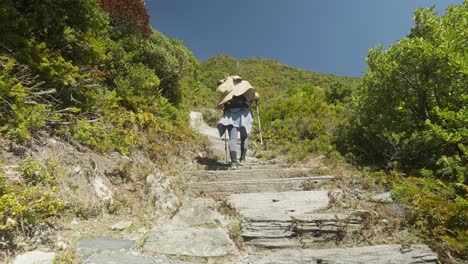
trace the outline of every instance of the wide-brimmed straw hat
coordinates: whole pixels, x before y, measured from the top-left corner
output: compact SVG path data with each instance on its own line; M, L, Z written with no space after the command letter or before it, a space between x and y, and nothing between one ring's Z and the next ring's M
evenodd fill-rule
M258 93L256 93L252 85L247 81L243 80L240 76L235 75L233 76L229 76L217 82L217 92L220 94L222 99L218 105L222 105L230 100L235 96L244 95L248 101L257 100L259 97Z

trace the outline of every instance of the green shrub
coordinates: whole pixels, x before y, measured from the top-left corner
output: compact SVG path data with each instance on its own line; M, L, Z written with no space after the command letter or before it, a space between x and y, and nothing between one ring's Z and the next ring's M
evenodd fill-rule
M412 212L410 216L410 223L413 229L424 239L442 251L444 247L442 243L447 243L451 246L451 250L461 256L466 256L466 243L468 240L468 234L466 228L466 224L468 221L468 203L466 196L468 190L468 186L461 184L456 184L442 181L429 176L422 178L410 177L397 179L393 184L393 192L398 200L408 205L412 208Z
M356 112L354 117L356 121L351 124L350 140L345 144L361 161L386 166L393 164L410 175L424 168L434 170L436 176L448 180L458 180L466 177L466 169L440 170L441 162L446 158L453 161L451 165L467 163L466 146L468 139L468 121L466 83L468 83L467 64L468 55L465 38L460 37L467 34L468 20L462 18L468 16L468 1L458 5L452 5L446 11L445 15L439 16L433 8L417 10L414 15L414 25L409 36L400 40L385 51L379 46L371 50L366 60L369 66L363 77L355 102Z
M30 158L27 158L20 166L19 170L24 181L27 183L34 185L42 184L47 185L52 185L56 183L56 177L49 172L51 168L47 168L42 165L37 161Z
M280 148L283 154L287 154L296 159L302 159L313 154L327 154L334 151L334 142L338 134L339 130L346 122L345 108L340 104L330 104L326 102L325 92L322 88L309 84L303 84L291 87L284 96L271 102L272 105L262 106L262 123L265 140L270 149Z

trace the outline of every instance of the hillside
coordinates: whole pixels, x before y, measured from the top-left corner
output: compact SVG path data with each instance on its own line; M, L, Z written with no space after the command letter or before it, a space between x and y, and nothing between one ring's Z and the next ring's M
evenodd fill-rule
M340 76L332 74L320 73L305 70L289 66L277 61L257 57L240 60L237 60L227 55L220 55L211 58L201 63L199 77L206 92L206 96L214 99L209 99L212 107L216 102L217 96L213 93L216 89L215 85L217 81L225 76L232 75L238 75L247 80L258 90L261 95L262 100L268 100L282 95L292 86L298 84L310 84L327 89L334 87L339 87L345 89L354 90L360 78Z

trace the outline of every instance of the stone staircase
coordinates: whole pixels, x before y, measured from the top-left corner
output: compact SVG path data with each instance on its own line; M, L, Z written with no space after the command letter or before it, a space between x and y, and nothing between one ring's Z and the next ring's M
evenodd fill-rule
M235 170L229 170L221 163L207 165L208 170L186 171L187 185L193 197L182 205L168 223L156 225L137 240L118 240L107 238L90 238L79 241L76 246L77 254L84 263L114 264L133 263L266 263L272 264L305 263L328 264L337 263L438 263L438 257L425 245L401 245L391 244L368 246L354 246L352 237L361 231L363 218L351 209L335 211L331 205L334 195L340 190L325 190L324 186L334 180L334 176L317 175L312 169L290 168L282 164L267 164L249 156L247 165ZM192 127L208 137L213 145L213 149L223 155L225 143L216 135L217 131L203 123L201 114L192 113ZM218 212L228 211L227 215Z

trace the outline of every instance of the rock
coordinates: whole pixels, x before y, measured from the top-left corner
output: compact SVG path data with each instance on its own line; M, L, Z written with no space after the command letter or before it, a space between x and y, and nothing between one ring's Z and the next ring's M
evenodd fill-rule
M77 166L73 168L73 174L79 174L81 171L81 166Z
M344 198L344 194L343 190L340 189L336 189L329 192L330 203L336 203L340 201Z
M118 252L122 252L128 251L134 248L136 244L136 240L122 240L105 237L98 237L94 238L82 239L76 244L77 254L81 260L86 260L97 252L108 251Z
M321 166L323 162L326 158L324 155L320 155L320 156L310 159L307 163L307 166L310 167L319 167Z
M157 171L157 172L149 174L146 178L146 182L150 184L151 185L159 183L163 175L161 172Z
M425 245L411 245L409 249L402 251L401 245L381 245L377 246L373 246L349 248L337 248L310 250L311 249L301 250L288 250L276 252L263 257L251 257L248 263L263 264L279 264L288 263L292 264L307 263L319 263L336 264L347 263L352 264L356 263L377 264L385 263L394 264L438 263L437 256Z
M176 208L179 203L179 199L172 188L171 182L171 178L165 177L161 172L157 171L157 172L150 174L146 177L146 182L150 185L150 190L149 197L156 202L155 206L157 210L156 211L163 213L163 212L172 210Z
M103 177L97 176L93 179L92 184L96 193L98 197L104 201L109 201L107 202L113 203L113 194L111 190L105 185Z
M31 240L33 243L33 244L37 246L46 244L52 241L52 234L51 229L48 225L44 223L41 223L36 226L36 227Z
M144 256L121 253L99 253L90 257L86 262L86 264L155 264L159 263L170 264L191 264L188 262L177 261L162 257Z
M220 228L213 229L203 228L188 228L166 227L154 227L149 233L145 244L143 250L158 254L198 257L221 257L236 254L236 247L225 232Z
M134 240L124 240L116 239L105 237L97 237L95 238L91 238L79 240L76 247L78 249L88 248L87 249L111 250L118 250L122 249L127 250L133 249L136 243Z
M343 233L347 230L354 230L360 227L360 219L354 218L346 214L330 213L318 212L329 207L329 191L303 191L301 192L262 193L234 194L228 197L228 202L236 208L243 217L241 224L242 230L242 236L247 244L259 248L267 248L314 247L325 242L335 243L341 239Z
M58 241L55 246L60 250L64 251L69 248L68 244L63 241Z
M254 218L259 218L264 217L268 219L273 216L288 219L297 214L307 214L320 209L325 209L328 207L329 203L328 191L301 191L302 192L256 193L233 194L228 197L228 202L232 204L240 213L246 217Z
M202 126L203 122L203 117L202 113L198 112L195 112L191 111L190 114L190 124L191 128L196 130L197 129Z
M123 221L119 222L115 224L110 227L111 229L117 231L121 231L132 226L133 222L131 221Z
M32 251L31 252L27 252L23 254L18 256L14 259L13 264L52 264L56 254L52 252Z
M394 210L400 217L404 217L405 216L413 210L408 206L404 204L398 203L393 203L392 206Z
M372 201L376 202L389 203L393 202L392 193L390 192L386 192L384 193L372 196L371 199Z
M193 227L207 225L213 225L218 226L227 224L225 217L216 211L215 212L216 203L213 199L200 198L196 198L188 201L178 210L176 215L172 218L171 222L173 226L182 227Z

